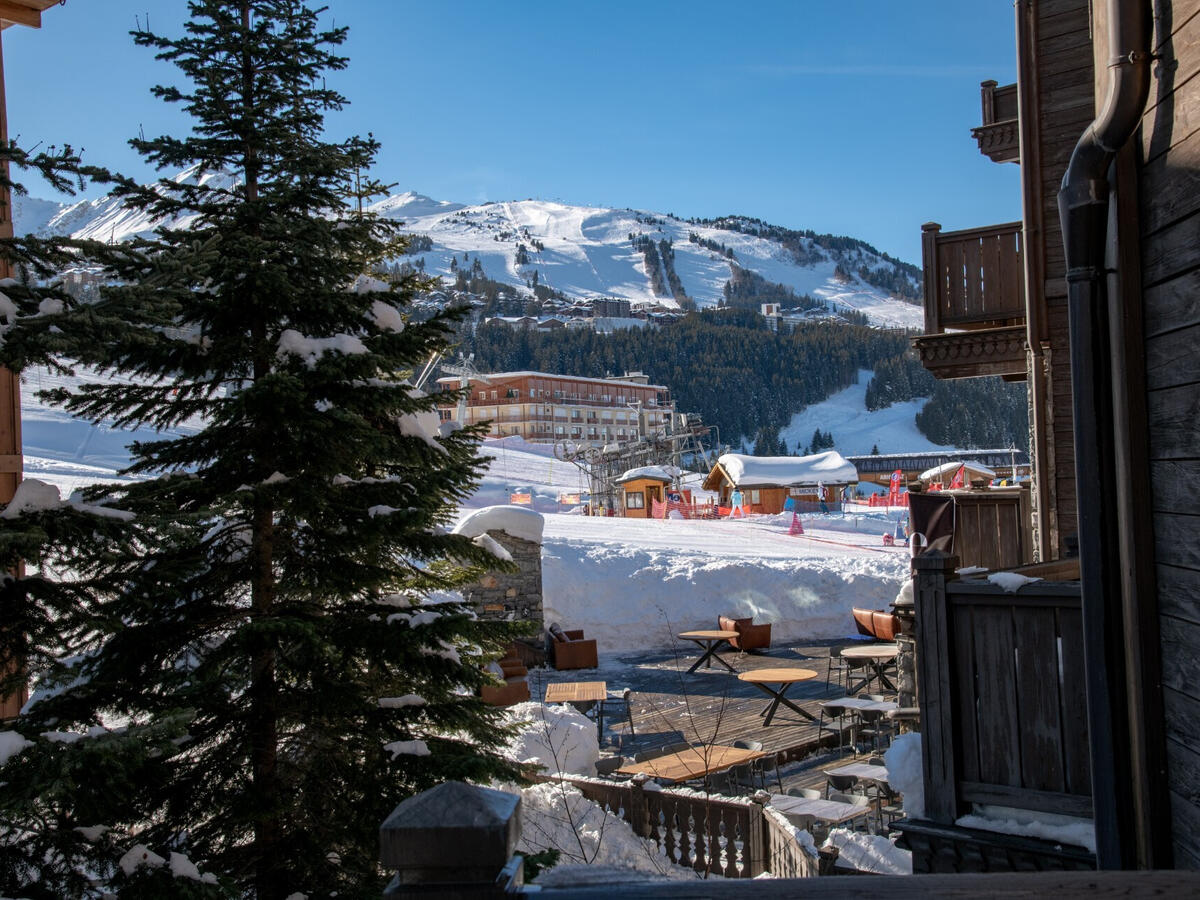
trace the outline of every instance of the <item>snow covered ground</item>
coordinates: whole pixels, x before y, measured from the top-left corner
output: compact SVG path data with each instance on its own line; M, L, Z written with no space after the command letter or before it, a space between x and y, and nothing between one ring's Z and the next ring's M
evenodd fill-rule
M850 631L851 606L883 607L893 599L908 568L907 550L882 546L882 534L893 531L902 512L861 507L842 514L804 516L804 535L790 535L791 514L730 520L649 520L589 517L559 500L587 489L587 479L576 466L555 459L551 447L511 438L485 442L482 451L490 459L489 472L459 517L477 508L507 503L517 489L532 493L532 509L544 515L543 574L545 619L585 630L608 653L671 648L679 631L713 626L719 614L735 614L773 623L775 640L838 638ZM39 401L37 391L76 383L81 379L33 369L22 378L23 432L27 475L55 484L66 495L79 486L112 479L128 461L127 443L163 437L152 430L133 433L93 427ZM842 436L857 433L887 449L910 449L890 411L861 417L864 427L857 432L842 427L859 388L852 388L827 402L821 422L843 446ZM188 431L199 423L185 423L178 431ZM691 476L697 492L700 475Z

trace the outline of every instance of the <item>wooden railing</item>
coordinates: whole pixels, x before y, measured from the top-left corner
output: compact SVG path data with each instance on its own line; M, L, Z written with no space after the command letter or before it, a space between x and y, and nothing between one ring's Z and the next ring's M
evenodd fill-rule
M926 819L950 825L975 802L1087 817L1092 811L1080 589L1078 582L1034 582L1011 594L983 580L955 580L957 558L933 551L914 558L919 685L924 757Z
M572 775L565 780L597 805L629 822L635 833L656 842L671 862L701 873L710 872L728 878L752 878L768 870L777 877L816 877L819 864L797 843L793 831L764 811L765 793L758 799L717 799L697 793L657 789L645 776L636 776L629 782L618 783ZM544 781L557 780L554 776L537 778Z
M919 520L921 503L936 501L954 504L954 528L953 551L962 566L976 566L995 571L1026 565L1033 562L1032 513L1030 491L1026 486L1003 489L921 492L927 500L910 501L910 508L916 505L912 525L914 531L923 531L924 525Z
M927 223L922 226L924 283L925 335L941 334L948 329L980 329L1023 324L1026 313L1022 251L1021 222L1016 222L968 230L942 233L939 223Z
M971 130L978 143L981 152L997 162L1018 162L1020 153L1020 140L1018 114L1018 88L1015 83L1001 87L993 80L981 82L982 125Z

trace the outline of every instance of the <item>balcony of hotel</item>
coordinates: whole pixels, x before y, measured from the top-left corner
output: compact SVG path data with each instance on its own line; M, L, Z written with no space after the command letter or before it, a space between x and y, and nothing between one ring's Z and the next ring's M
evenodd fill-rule
M912 340L925 368L940 379L1000 375L1012 380L1023 380L1026 370L1026 312L1021 222L1017 222L953 232L942 232L939 223L928 223L922 226L925 326L925 334Z
M981 83L982 125L972 129L972 136L977 140L980 152L996 162L1019 162L1018 90L1016 83L1000 87L993 79Z

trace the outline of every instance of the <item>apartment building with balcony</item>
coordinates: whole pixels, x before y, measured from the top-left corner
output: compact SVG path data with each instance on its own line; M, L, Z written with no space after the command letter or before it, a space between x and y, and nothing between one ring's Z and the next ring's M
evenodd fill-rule
M611 378L588 378L518 370L470 378L465 405L448 402L438 409L444 421L461 418L462 425L490 422L489 437L519 436L532 443L568 441L582 447L600 447L668 433L673 406L668 387L650 384L647 377L639 372ZM458 390L462 384L460 377L441 377L437 383L441 391Z

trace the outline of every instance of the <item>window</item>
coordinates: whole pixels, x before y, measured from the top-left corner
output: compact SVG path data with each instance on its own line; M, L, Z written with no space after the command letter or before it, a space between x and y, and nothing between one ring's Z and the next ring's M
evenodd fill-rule
M640 491L626 491L625 496L625 505L627 509L645 509L644 492Z
M498 392L495 390L491 390L490 395L492 400L496 400L498 396Z
M749 490L747 493L747 499L750 504L758 504L761 502L759 490Z
M611 395L601 395L601 401L605 403L611 403Z
M556 426L555 431L556 434L561 435L565 434L565 430L564 426L558 425L560 426Z
M504 396L508 399L516 399L520 397L520 393L519 389L507 389Z

